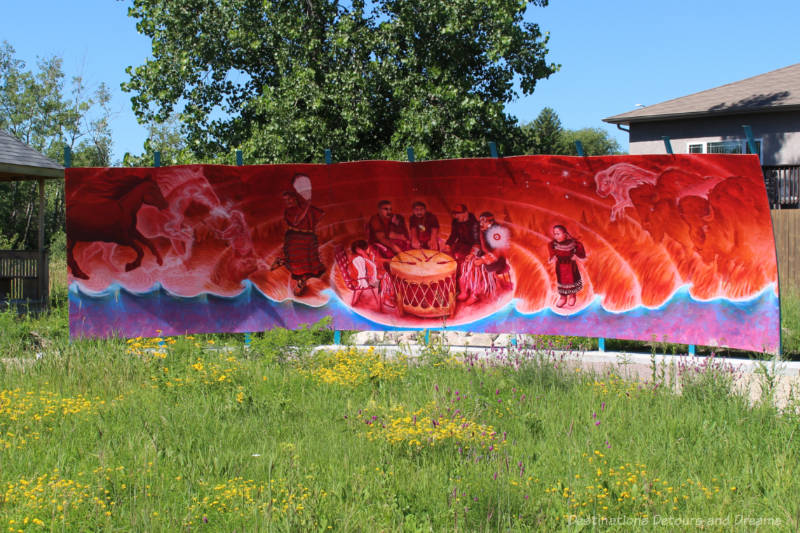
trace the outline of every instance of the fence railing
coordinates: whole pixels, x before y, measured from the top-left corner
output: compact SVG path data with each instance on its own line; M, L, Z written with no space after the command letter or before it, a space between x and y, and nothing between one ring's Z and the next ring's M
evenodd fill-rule
M771 209L782 209L787 208L792 209L800 207L800 165L778 165L776 166L763 166L762 168L768 194Z
M49 289L48 254L35 251L10 251L0 250L0 303L31 303L46 306L49 296Z

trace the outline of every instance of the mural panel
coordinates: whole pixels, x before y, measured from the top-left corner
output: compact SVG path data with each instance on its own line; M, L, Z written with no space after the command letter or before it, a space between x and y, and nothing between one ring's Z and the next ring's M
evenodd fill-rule
M775 352L779 344L778 285L774 242L763 177L756 156L708 155L568 157L542 156L452 160L411 163L372 161L319 165L224 166L198 165L156 168L68 169L66 185L71 334L75 336L140 335L259 331L277 325L290 328L331 315L336 329L448 328L469 331L556 334L678 342Z

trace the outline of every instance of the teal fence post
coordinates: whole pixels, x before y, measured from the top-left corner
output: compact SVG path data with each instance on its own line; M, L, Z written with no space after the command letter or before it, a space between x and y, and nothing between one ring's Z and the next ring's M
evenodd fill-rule
M598 351L603 352L605 352L605 339L603 338L598 338Z
M243 166L243 154L242 150L235 150L235 158L236 166ZM251 332L244 332L244 343L245 347L249 347L251 344Z
M71 168L72 156L71 150L69 146L68 145L64 145L64 167L67 168Z
M580 140L575 140L575 145L578 156L584 157L586 155L585 154L582 143Z
M689 355L694 356L696 353L696 349L695 345L691 344L689 345L688 346L688 353Z
M666 151L669 154L673 154L673 151L671 143L670 138L669 136L662 136L662 139L664 143Z
M155 151L153 155L154 155L154 167L160 167L161 165L161 152L159 151Z
M412 163L415 162L415 155L413 147L408 147L407 150L408 161Z
M326 165L332 164L332 153L331 149L325 149L324 154L324 160ZM333 341L335 345L341 345L341 330L334 330L334 337Z
M748 144L749 149L751 154L755 154L758 155L758 151L756 149L755 141L753 135L751 126L747 125L742 125L743 130L744 129Z
M489 141L488 144L490 152L490 156L493 158L497 158L499 157L496 143L493 141Z

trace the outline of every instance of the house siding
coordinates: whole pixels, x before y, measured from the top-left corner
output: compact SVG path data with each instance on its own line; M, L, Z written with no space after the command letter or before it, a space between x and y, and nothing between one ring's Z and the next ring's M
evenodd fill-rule
M688 153L688 144L744 139L745 137L742 125L746 124L751 126L755 139L762 139L762 165L800 165L800 111L733 115L635 123L630 124L629 151L632 155L666 153L662 136L669 136L674 153Z

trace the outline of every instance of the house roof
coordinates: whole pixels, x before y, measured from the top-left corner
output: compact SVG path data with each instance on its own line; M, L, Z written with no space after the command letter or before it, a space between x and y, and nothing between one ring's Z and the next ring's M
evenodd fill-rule
M703 91L638 109L603 119L606 123L621 124L666 120L681 118L772 111L784 111L800 109L800 63L763 74Z
M6 132L0 130L0 181L9 181L42 178L51 179L64 179L64 167L53 161Z

